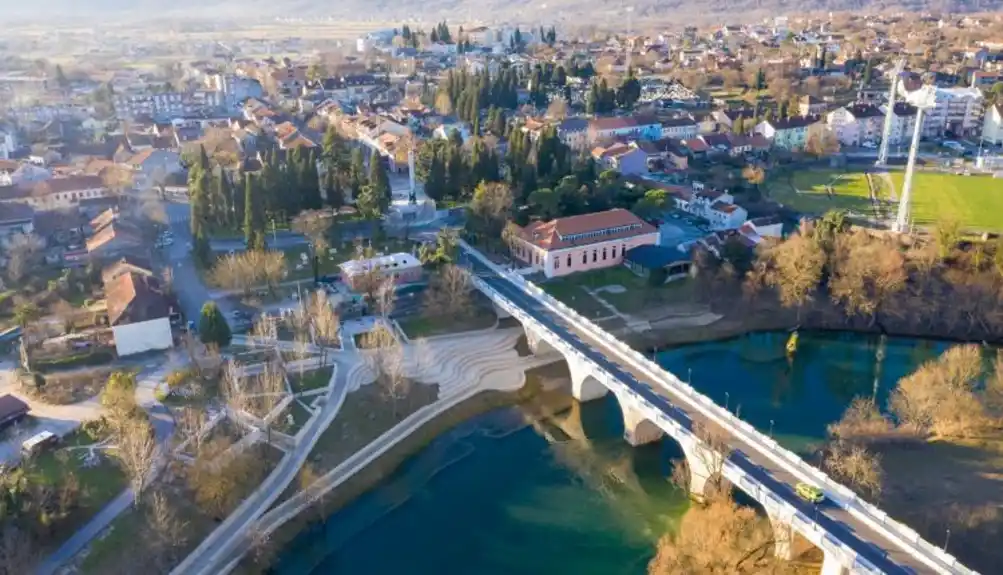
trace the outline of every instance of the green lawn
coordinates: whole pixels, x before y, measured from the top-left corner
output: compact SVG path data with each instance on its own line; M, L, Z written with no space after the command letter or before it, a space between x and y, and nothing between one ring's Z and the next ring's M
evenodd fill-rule
M651 286L647 279L636 275L622 265L600 270L576 273L539 284L550 294L588 317L588 313L583 310L583 303L588 301L587 307L592 313L592 317L613 315L609 309L603 306L584 289L596 290L608 286L622 286L626 291L619 293L603 290L598 292L599 297L616 307L619 312L631 314L640 313L655 307L676 303L688 303L692 301L692 281L678 281L660 286Z
M298 401L294 400L276 419L276 429L283 433L290 435L295 435L311 417L312 413L308 410ZM288 416L292 415L292 424L289 423Z
M767 184L767 189L771 198L799 212L821 214L833 209L841 209L860 214L870 214L872 210L868 185L865 174L860 172L844 172L836 170L803 170L771 179ZM887 199L887 192L882 189L879 193L879 199ZM831 197L826 188L832 186Z
M30 468L31 481L59 487L71 471L75 475L80 487L78 506L66 520L58 525L57 529L67 537L120 493L127 485L127 476L112 451L99 450L100 463L88 467L83 464L84 450L65 451L65 447L89 445L100 442L103 438L95 436L81 428L65 436L57 448L44 452L33 458Z
M293 392L301 392L326 387L330 379L333 372L333 366L329 366L304 372L302 378L297 370L293 370L289 375L289 381Z
M913 223L921 226L934 224L944 219L955 219L966 229L982 231L996 231L1003 230L1003 181L986 176L968 176L937 173L915 172L912 191L911 212ZM891 176L897 190L901 190L904 177L904 172L892 172Z

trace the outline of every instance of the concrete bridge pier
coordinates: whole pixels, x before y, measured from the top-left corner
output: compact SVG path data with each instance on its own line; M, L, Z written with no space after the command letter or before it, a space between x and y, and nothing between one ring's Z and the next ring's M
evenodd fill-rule
M774 533L774 554L779 558L788 561L792 559L792 545L794 534L793 526L789 519L771 513L769 516Z
M568 363L572 386L572 395L578 402L585 402L594 400L605 396L609 392L608 388L595 378L584 363L575 358L566 359Z
M842 558L836 554L825 550L824 553L824 557L820 575L848 575L851 571L843 565Z
M528 347L533 354L538 355L550 352L555 351L553 347L545 340L541 334L537 333L530 329L524 327L524 330L527 340Z
M663 430L646 417L639 410L621 402L624 420L624 439L632 446L637 447L649 443L660 441L664 434Z
M501 319L512 317L511 313L510 313L504 308L500 306L496 303L493 303L493 308L498 318Z
M713 481L720 481L720 474L723 464L723 456L719 453L702 445L693 436L680 441L685 456L690 476L689 492L691 496L699 500L705 496L707 485Z

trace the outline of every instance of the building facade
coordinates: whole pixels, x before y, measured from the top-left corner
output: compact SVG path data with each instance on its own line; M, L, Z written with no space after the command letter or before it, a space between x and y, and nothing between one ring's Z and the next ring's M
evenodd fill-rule
M513 255L533 268L543 272L548 278L562 276L581 271L588 271L621 265L626 251L639 246L657 244L659 235L656 228L625 209L614 209L608 211L556 219L549 222L534 222L522 228L517 228L511 247Z

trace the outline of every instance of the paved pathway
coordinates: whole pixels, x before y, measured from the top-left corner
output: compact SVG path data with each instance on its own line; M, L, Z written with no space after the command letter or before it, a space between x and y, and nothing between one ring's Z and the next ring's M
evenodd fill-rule
M74 557L107 528L117 517L131 506L134 500L132 488L127 488L103 508L41 564L36 575L50 575ZM174 367L169 363L165 363L157 368L146 373L141 372L137 379L136 399L138 404L147 412L156 435L161 454L159 463L150 472L154 478L164 465L163 455L174 428L174 422L168 409L155 398L154 394L158 384L163 381Z
M256 490L179 565L171 572L176 575L196 575L200 573L214 574L218 555L236 540L242 538L245 531L281 494L294 479L319 438L337 414L349 390L350 374L357 374L357 367L342 360L336 367L329 383L329 390L323 408L312 415L299 434L295 448L286 453L278 465Z

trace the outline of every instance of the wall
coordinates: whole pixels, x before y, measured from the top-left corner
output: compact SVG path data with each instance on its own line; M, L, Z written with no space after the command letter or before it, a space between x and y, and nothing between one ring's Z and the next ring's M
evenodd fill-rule
M173 339L169 319L165 317L158 319L112 327L115 340L116 350L120 357L152 350L170 349L173 345Z

